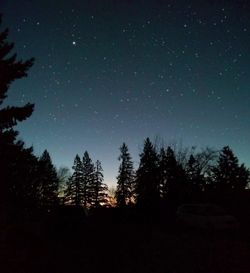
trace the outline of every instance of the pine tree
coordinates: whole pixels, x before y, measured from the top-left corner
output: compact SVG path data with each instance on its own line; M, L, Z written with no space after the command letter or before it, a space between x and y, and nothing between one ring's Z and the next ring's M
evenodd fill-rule
M4 193L9 199L13 207L16 207L20 209L29 209L31 210L36 208L38 204L38 185L37 181L38 171L38 162L37 158L33 154L33 148L24 148L24 144L22 141L18 141L16 144L9 147L2 147L1 153L5 154L4 160L8 163L2 171L8 174L8 191Z
M7 97L7 92L9 88L11 83L16 80L27 76L27 72L33 64L34 60L33 58L26 61L17 61L17 56L14 54L10 55L14 45L13 43L8 43L7 39L9 31L10 30L6 29L0 33L0 106ZM24 106L18 107L10 106L0 109L0 134L4 133L6 130L11 128L17 124L17 122L22 121L29 117L32 114L34 105L29 103ZM0 16L0 25L1 23L1 14Z
M83 169L82 167L83 173L83 203L84 207L89 207L93 203L94 195L93 189L93 185L95 181L95 170L94 165L87 151L85 151L82 161L82 163Z
M201 172L202 170L200 164L196 158L191 154L188 161L186 171L188 183L188 185L191 191L191 194L199 194L203 189L204 191L204 183L205 179L204 174L203 176Z
M98 160L97 159L95 166L94 178L93 182L90 186L92 194L92 207L96 207L95 208L99 207L103 205L106 205L107 201L107 193L108 189L107 185L103 183L104 178L103 175L103 170L101 164L102 163Z
M136 192L137 204L146 207L144 206L152 207L158 204L160 197L160 186L158 170L158 156L155 148L151 142L149 138L147 138L144 143L143 151L140 155L140 162L139 167L136 173Z
M21 171L20 165L22 161L16 160L23 156L27 159L30 158L29 162L33 161L32 149L25 149L22 142L16 142L18 132L13 129L17 122L23 121L31 115L33 111L34 105L29 103L20 107L9 106L1 107L4 101L7 97L7 93L11 84L16 80L27 76L27 72L31 67L33 65L34 59L30 59L26 61L17 61L17 54L11 54L14 47L14 43L10 43L7 41L9 30L5 28L0 34L0 164L1 168L0 179L0 211L1 215L0 218L7 218L3 215L6 214L8 207L13 206L12 198L17 195L22 196L15 191L21 186L15 183L20 183L22 176L17 174L17 170ZM26 177L23 181L23 184L35 168L29 168L26 173L22 169L22 174ZM29 184L23 185L27 190L26 195L31 193L33 186L29 179L30 187ZM2 17L0 13L0 26ZM26 191L22 191L24 195Z
M126 144L124 142L120 148L121 153L118 159L121 163L119 167L119 174L117 178L117 185L116 196L117 204L119 207L123 207L127 204L132 202L132 200L134 192L134 180L135 176L134 174L133 163L131 159L130 153L128 152L128 148Z
M177 163L174 152L171 147L168 147L164 157L163 158L163 162L160 163L162 170L160 171L164 173L164 180L162 186L162 190L163 198L166 199L167 199L168 195L173 194L171 193L175 191L174 188L176 187L177 171Z
M66 203L70 204L71 205L79 206L82 205L84 197L83 194L84 187L83 182L83 168L81 160L78 154L77 154L74 160L74 164L72 168L74 171L72 175L69 179L67 183L66 196Z
M52 163L51 158L47 150L45 150L39 160L40 181L40 202L42 207L52 207L56 205L58 201L58 189L59 181L58 179L56 170Z
M165 152L161 151L160 155L159 172L161 180L160 182L161 184L161 191L163 199L168 200L169 200L176 202L180 202L183 198L184 193L185 195L185 185L186 175L182 165L178 164L175 154L172 148L169 146Z
M248 169L243 164L239 166L238 158L234 155L233 151L228 147L230 146L225 146L220 153L218 161L217 166L212 169L213 175L214 187L221 193L230 191L235 190L244 190L249 182L249 178L250 174Z

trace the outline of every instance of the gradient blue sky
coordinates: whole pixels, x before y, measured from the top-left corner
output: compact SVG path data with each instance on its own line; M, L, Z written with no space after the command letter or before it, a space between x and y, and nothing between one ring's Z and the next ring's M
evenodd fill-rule
M250 110L250 28L249 5L247 1L192 1L84 1L14 0L0 2L0 10L3 14L3 25L10 28L9 40L15 42L15 50L22 59L36 57L35 64L29 73L28 78L16 81L11 87L6 103L20 105L30 101L35 103L35 111L31 118L18 126L21 138L29 145L33 145L37 155L48 149L57 167L61 165L71 167L77 152L81 157L86 149L94 160L101 160L104 171L105 183L114 184L118 168L119 147L125 140L137 165L138 155L145 138L159 136L168 144L174 142L182 142L184 146L212 147L219 148L229 144L241 161L250 167L250 128L249 124Z

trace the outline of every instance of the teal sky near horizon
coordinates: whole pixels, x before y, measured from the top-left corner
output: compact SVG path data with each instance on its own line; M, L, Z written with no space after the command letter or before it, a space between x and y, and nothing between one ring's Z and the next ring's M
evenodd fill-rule
M84 1L26 0L20 1L15 0L0 2L0 11L3 15L2 29L7 26L10 30L9 40L15 43L15 51L21 59L35 57L36 61L27 78L15 81L11 86L6 104L15 105L22 105L27 102L35 102L35 111L31 118L19 125L20 136L27 145L33 145L36 154L40 155L44 149L48 150L57 166L72 166L74 158L77 152L81 157L86 149L94 161L98 159L102 162L105 180L109 185L114 184L118 169L119 146L125 141L137 166L144 139L149 136L153 140L158 136L166 145L176 142L184 146L211 147L219 149L226 145L231 147L241 162L250 167L250 128L249 124L250 110L250 16L250 4L246 1L215 1L211 0L199 1L133 1L129 0L119 1Z

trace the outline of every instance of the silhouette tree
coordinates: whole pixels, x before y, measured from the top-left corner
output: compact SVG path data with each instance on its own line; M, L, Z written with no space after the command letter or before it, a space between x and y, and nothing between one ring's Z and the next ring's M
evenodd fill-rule
M124 207L126 204L131 203L134 192L134 180L135 176L133 168L133 162L132 162L130 154L129 154L127 145L124 142L120 148L121 153L118 159L121 163L119 167L119 173L117 179L117 186L116 195L117 205L120 207Z
M166 199L167 199L168 195L176 190L173 189L176 187L177 171L177 163L174 152L171 147L167 147L167 151L163 153L163 151L161 151L161 164L160 162L162 177L163 175L164 179L162 182L162 190L163 198Z
M24 148L24 144L21 140L12 145L3 145L1 148L1 156L4 156L3 164L1 164L1 179L3 173L5 176L5 180L0 181L2 183L6 186L4 192L0 192L4 195L2 201L6 202L8 203L3 203L6 213L11 213L7 210L14 210L11 212L16 212L20 217L24 217L23 213L29 213L33 210L38 207L38 185L37 181L38 173L37 171L38 167L38 162L37 158L33 154L33 148ZM18 216L15 213L14 217Z
M186 171L188 183L188 186L190 190L191 196L193 197L201 193L204 188L205 183L205 179L204 175L202 175L201 171L202 171L201 167L197 159L197 158L194 157L194 155L190 155L190 157L188 161Z
M182 165L177 162L175 154L173 150L170 146L168 146L166 152L161 149L160 155L159 172L160 175L161 193L164 200L170 200L176 202L181 202L181 201L186 193L186 174Z
M55 206L58 202L58 193L59 179L58 179L56 170L52 163L51 158L47 150L45 150L39 160L40 186L40 203L42 207L51 207Z
M140 162L139 167L136 173L136 178L135 182L136 188L136 194L137 204L143 207L152 207L158 204L160 197L160 187L158 171L158 156L154 146L151 142L149 138L145 139L143 151L140 155Z
M5 98L7 98L7 92L9 88L11 83L16 80L27 76L27 72L33 64L34 60L33 58L26 61L17 61L17 56L14 54L10 55L12 50L14 46L14 43L8 43L7 39L9 31L10 30L6 29L0 33L0 105L2 104ZM11 128L17 124L17 122L22 121L29 117L32 114L34 105L29 103L21 107L7 106L1 109L0 110L0 133L3 134L6 130ZM8 131L9 135L12 132L12 136L16 136L13 131ZM0 16L0 25L1 23L1 14Z
M90 207L93 202L94 197L93 186L95 183L95 170L94 165L87 151L85 151L82 161L83 182L83 203L84 207Z
M199 166L200 171L203 176L206 177L211 175L211 170L214 166L215 165L217 160L218 160L218 151L208 147L205 148L200 151L202 152L197 153L195 156L195 158Z
M25 149L23 142L16 142L18 132L11 128L19 122L24 120L32 114L35 105L29 103L21 107L9 106L1 107L4 101L7 97L7 93L11 84L16 80L27 76L27 72L33 64L34 59L30 59L26 61L17 61L17 55L10 52L14 49L14 44L7 41L9 30L5 28L0 34L0 163L1 167L0 182L0 207L2 218L6 218L3 215L7 213L7 208L11 203L11 199L10 195L20 196L20 193L14 191L19 188L20 185L16 186L15 183L20 183L21 176L17 180L13 178L17 172L19 165L22 162L17 159L23 156L29 158L31 162L34 158L32 155L32 149ZM0 26L2 21L2 17L0 14ZM26 179L22 182L26 181L28 174L26 173ZM22 173L24 174L24 168Z
M101 206L102 205L106 205L107 203L107 193L108 189L107 185L103 183L103 178L104 180L103 174L103 170L101 164L102 163L98 160L97 159L95 166L94 179L91 185L90 184L92 194L91 195L92 202L91 206L96 208Z
M208 147L204 148L200 152L195 152L195 146L190 149L186 148L178 151L178 156L177 161L178 165L180 165L185 169L188 182L187 184L188 190L191 195L200 193L202 191L207 191L210 187L211 169L216 165L216 161L218 158L218 151L215 150ZM194 198L194 196L190 196L190 198Z
M237 190L240 191L245 189L249 181L250 173L248 169L243 164L239 165L238 159L230 148L229 146L225 146L220 153L217 165L212 169L212 173L213 185L215 189L222 193L233 191Z
M68 179L65 197L67 203L73 205L78 206L82 205L84 197L84 189L83 172L83 168L81 160L78 154L77 154L74 160L74 164L72 168L73 168L74 171L71 177Z

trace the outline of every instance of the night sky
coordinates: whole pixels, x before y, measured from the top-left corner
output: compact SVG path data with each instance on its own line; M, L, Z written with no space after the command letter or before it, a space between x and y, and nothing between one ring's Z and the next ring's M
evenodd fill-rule
M6 104L15 105L22 105L27 102L35 102L35 110L31 118L19 125L20 136L27 145L33 145L37 155L48 149L56 166L72 166L76 152L82 156L87 149L93 160L101 160L104 170L105 183L114 184L118 169L119 146L125 141L128 145L134 160L138 165L138 154L142 148L143 140L148 136L153 139L159 135L167 144L175 142L180 143L184 146L213 147L219 149L229 144L240 160L250 167L250 126L249 122L250 110L250 6L246 1L156 1L131 1L29 0L19 0L7 1L1 0L0 10L3 14L3 25L10 28L9 41L15 42L15 51L21 59L36 57L35 65L30 69L28 78L17 81L11 86Z

